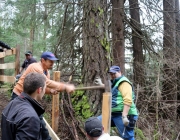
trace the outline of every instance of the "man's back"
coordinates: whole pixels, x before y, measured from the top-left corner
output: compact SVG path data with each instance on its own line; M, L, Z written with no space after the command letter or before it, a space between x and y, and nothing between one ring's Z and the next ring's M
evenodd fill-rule
M28 138L32 140L38 139L39 136L41 136L40 133L40 125L41 127L40 121L40 117L44 112L44 110L37 104L29 98L24 96L25 97L21 96L21 97L16 98L8 104L5 108L2 113L1 127L2 135L2 140L11 140L20 139L25 138L23 139L28 139ZM25 131L27 130L33 130L31 131Z

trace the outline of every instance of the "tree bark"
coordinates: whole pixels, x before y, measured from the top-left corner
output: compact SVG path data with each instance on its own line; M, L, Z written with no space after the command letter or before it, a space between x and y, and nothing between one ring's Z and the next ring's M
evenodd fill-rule
M105 32L106 16L105 18L106 12L106 0L101 0L91 1L87 0L84 4L84 11L83 15L85 20L83 24L83 66L82 71L83 83L87 86L91 86L96 77L100 76L103 80L107 80L107 71L109 67L108 61L109 57L109 44L108 39ZM99 114L101 113L101 109L102 103L101 105L102 99L102 93L105 91L99 90L89 90L84 93L89 97L89 102L91 106L91 111L95 114Z
M30 40L29 49L28 50L32 51L33 49L33 45L35 37L35 29L36 21L35 23L36 19L36 0L33 0L32 5L31 16L31 20L30 35Z
M176 47L175 43L176 43L175 22L175 13L174 9L175 5L175 0L173 0L170 2L166 0L163 0L163 4L164 12L163 17L164 15L164 30L163 45L164 61L165 59L164 70L164 77L163 92L165 97L163 98L170 100L174 100L175 96L176 88L175 73L174 75L175 69L175 65L174 65L176 54Z
M179 41L180 35L180 14L179 9L180 11L179 6L179 0L175 0L175 8L176 16L175 14L176 18L176 41L177 55L178 56L177 60L177 62L180 57L180 39ZM180 100L180 81L178 80L177 81L177 100ZM180 69L178 66L177 75L177 79L178 79L180 79ZM178 104L177 111L178 115L180 115L180 107Z
M113 65L119 65L121 68L121 72L124 73L125 71L125 53L124 36L124 21L123 23L124 17L124 1L122 0L111 0L112 6L112 44L113 60Z
M139 7L138 0L129 0L129 4L131 19L132 34L132 38L133 52L133 59L134 57L133 66L134 80L135 88L139 83L140 87L144 86L145 80L144 69L144 65L143 50L141 38L141 29L140 18Z
M164 27L163 46L164 63L163 70L163 84L162 95L164 100L177 100L177 80L176 73L177 69L176 64L177 57L176 44L176 34L175 27L176 29L175 12L175 0L172 0L171 2L167 0L163 0L163 5L164 11L163 15L164 21ZM177 115L175 110L174 109L168 117L172 117L172 115L175 121Z

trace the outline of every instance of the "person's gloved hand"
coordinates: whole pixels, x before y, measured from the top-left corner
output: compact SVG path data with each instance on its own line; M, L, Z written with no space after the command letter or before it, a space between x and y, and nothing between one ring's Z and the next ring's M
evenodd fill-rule
M101 80L101 78L97 77L96 78L94 82L96 85L104 85Z
M127 126L129 124L129 120L128 120L127 116L122 116L122 120L124 125Z

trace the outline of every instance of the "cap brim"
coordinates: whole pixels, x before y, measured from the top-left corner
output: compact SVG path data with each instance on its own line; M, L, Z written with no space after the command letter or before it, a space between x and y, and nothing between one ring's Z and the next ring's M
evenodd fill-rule
M60 59L54 58L46 58L53 61L59 60Z
M116 73L116 71L111 70L109 71L107 72L109 73Z
M25 55L31 55L31 53L25 53Z

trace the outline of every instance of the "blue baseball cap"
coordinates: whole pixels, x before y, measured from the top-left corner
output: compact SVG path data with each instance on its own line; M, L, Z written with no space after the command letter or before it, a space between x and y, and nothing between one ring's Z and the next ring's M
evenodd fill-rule
M90 118L86 120L85 125L85 130L89 136L94 137L98 137L102 134L103 128L101 121L96 117L90 117Z
M44 52L43 54L42 52L41 58L55 61L60 59L57 59L53 53L51 52Z
M118 66L111 66L109 71L107 72L110 73L115 73L120 71L120 67Z

